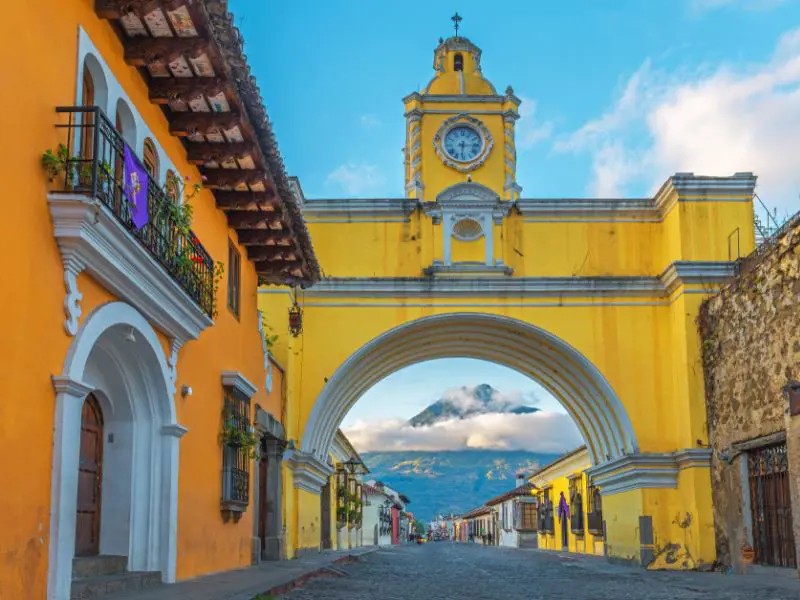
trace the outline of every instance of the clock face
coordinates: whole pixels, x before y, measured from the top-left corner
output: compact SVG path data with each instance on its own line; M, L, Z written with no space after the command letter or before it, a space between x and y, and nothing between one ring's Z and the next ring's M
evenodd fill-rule
M461 162L468 162L476 158L479 154L483 145L483 141L481 136L476 130L469 126L459 125L449 130L444 139L444 148L449 155L454 159Z

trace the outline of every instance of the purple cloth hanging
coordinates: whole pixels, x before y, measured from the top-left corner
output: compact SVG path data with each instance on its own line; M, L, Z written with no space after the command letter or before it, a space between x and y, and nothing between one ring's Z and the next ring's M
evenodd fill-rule
M569 505L565 497L562 492L559 503L558 508L558 517L562 519L562 516L567 519L569 519L570 511Z
M147 224L149 219L148 208L148 174L129 146L125 143L123 161L123 188L125 197L128 202L132 221L135 228L140 229Z

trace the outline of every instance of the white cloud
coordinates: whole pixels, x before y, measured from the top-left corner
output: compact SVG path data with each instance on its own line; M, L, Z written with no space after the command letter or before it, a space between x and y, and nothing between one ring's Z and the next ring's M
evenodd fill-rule
M338 167L327 176L326 183L337 185L346 193L353 196L357 196L365 193L374 192L381 189L385 185L386 181L384 176L377 166L364 163L347 163Z
M474 448L497 450L526 450L547 453L561 453L574 448L583 442L571 418L565 414L544 411L525 415L501 414L484 414L461 420L451 420L426 427L412 428L402 419L375 421L360 421L342 430L358 451L422 450L427 451L456 450Z
M516 127L516 145L518 149L523 150L530 148L539 142L551 137L553 130L553 124L549 121L539 121L536 117L536 101L524 96L520 96L521 103L520 108L520 117Z
M369 129L375 129L381 127L383 123L382 122L377 115L369 113L367 114L361 115L359 121L362 127Z
M555 150L592 154L594 174L588 192L598 196L625 195L634 183L645 186L650 193L669 175L678 171L690 171L698 174L729 175L737 171L752 171L759 176L759 194L768 204L779 208L782 213L792 213L799 208L797 198L800 188L800 156L797 151L800 134L800 33L800 29L788 33L781 38L771 59L765 63L736 68L724 64L712 72L697 72L689 76L654 71L648 61L628 80L615 104L608 112L556 143Z

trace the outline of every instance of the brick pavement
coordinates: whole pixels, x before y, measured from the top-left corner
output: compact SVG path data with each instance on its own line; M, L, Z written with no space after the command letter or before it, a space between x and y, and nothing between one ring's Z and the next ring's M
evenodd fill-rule
M603 558L568 555L532 550L501 549L443 543L432 543L419 546L404 546L378 551L342 568L349 576L314 580L286 595L284 600L397 600L404 599L446 600L515 599L624 600L628 599L671 600L800 600L800 581L790 571L780 575L770 574L727 575L720 573L673 572L649 572L639 568L608 564Z

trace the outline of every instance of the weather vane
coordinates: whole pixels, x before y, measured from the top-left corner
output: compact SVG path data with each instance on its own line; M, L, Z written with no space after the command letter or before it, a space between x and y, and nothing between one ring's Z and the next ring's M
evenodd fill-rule
M459 25L462 20L462 17L456 12L451 18L454 24L455 33L455 37L458 38L458 35Z

